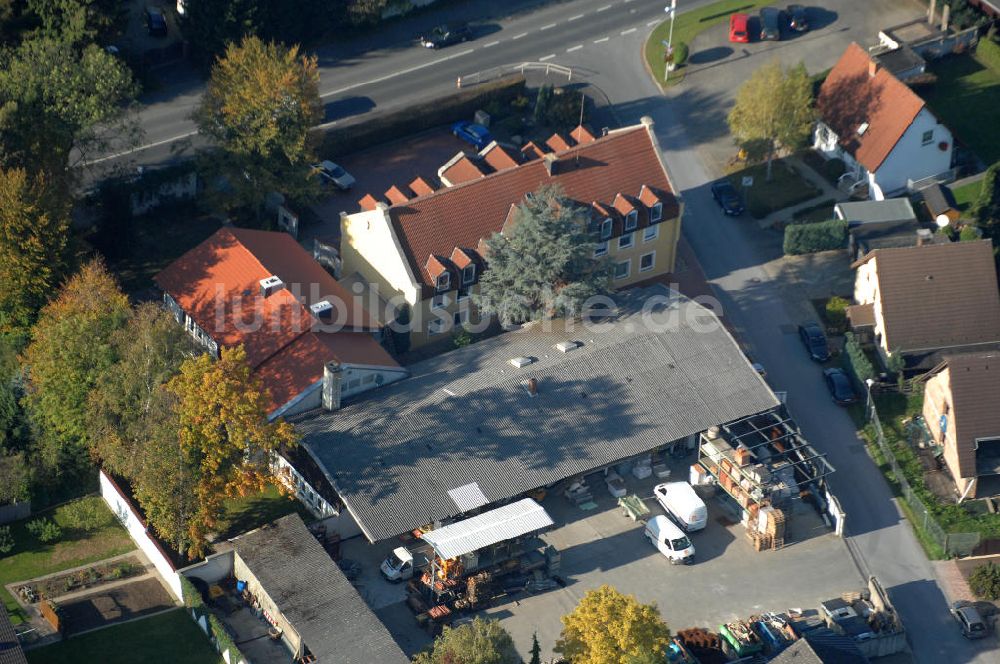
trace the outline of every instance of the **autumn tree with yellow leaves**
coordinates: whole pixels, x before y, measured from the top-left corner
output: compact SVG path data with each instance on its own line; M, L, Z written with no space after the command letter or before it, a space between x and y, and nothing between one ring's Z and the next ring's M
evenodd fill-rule
M641 604L633 595L625 595L607 584L585 594L573 612L562 617L563 629L554 649L572 664L633 664L637 662L663 661L670 638L670 632L655 604Z

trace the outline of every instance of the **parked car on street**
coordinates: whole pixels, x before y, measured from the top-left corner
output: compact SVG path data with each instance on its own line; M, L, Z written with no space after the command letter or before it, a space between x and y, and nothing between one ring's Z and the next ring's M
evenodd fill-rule
M805 6L797 4L788 5L784 13L787 22L787 26L792 30L798 32L807 32L810 28L808 20L808 14Z
M743 199L730 182L726 178L712 183L711 188L712 195L723 210L726 215L737 216L741 215L744 211Z
M808 322L798 326L800 338L808 351L811 358L818 362L824 362L830 359L830 355L828 345L824 332L818 323L812 322Z
M482 125L466 121L461 121L456 123L452 127L452 133L457 137L475 146L477 150L481 150L494 140L488 129Z
M432 29L428 35L421 37L421 45L426 48L437 49L458 43L465 42L472 38L472 34L470 28L465 24L447 24L438 26Z
M340 166L330 160L325 160L313 166L313 167L322 179L324 183L328 182L333 184L339 189L345 191L349 190L355 183L355 178Z
M162 9L157 7L145 7L145 20L148 34L151 36L167 36L168 32L166 19Z
M780 19L780 11L771 7L764 7L759 12L759 18L761 27L760 32L760 38L762 41L769 40L781 40Z
M729 26L729 41L737 43L750 43L749 22L749 17L747 14L737 13L731 15Z
M954 603L950 609L951 613L958 623L963 635L968 639L977 639L986 637L990 632L989 624L976 606L968 602L960 601Z
M827 368L823 372L828 391L829 391L835 403L839 405L845 406L858 402L858 397L854 390L849 376L841 368Z

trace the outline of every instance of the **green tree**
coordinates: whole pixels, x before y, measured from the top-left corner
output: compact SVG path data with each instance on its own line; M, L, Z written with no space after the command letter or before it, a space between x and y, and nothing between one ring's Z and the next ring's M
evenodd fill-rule
M568 316L579 314L588 298L610 292L610 264L605 260L595 260L593 236L588 232L589 212L565 199L558 187L542 186L515 209L512 227L504 232L495 234L487 240L489 267L480 279L480 292L473 296L475 304L486 315L497 315L504 325L538 319L544 316Z
M220 149L209 157L209 163L225 177L236 205L252 208L257 213L267 194L273 192L285 193L293 199L309 198L317 192L318 182L311 172L310 162L313 155L307 140L309 131L322 117L318 88L319 77L316 58L300 55L297 45L289 47L250 36L237 45L230 44L224 56L213 66L208 88L193 117L200 131Z
M515 648L513 640L507 631L495 620L485 620L477 616L472 623L465 624L457 628L445 627L441 635L436 638L430 650L419 653L413 660L414 664L521 664L521 660Z
M181 26L185 36L192 45L192 55L197 61L207 66L213 62L217 56L224 54L228 45L239 42L246 36L260 34L265 12L261 0L185 0L185 16Z
M640 604L633 595L624 595L609 585L604 585L597 589L587 592L573 611L562 618L563 628L561 636L554 649L572 664L629 664L658 657L662 660L670 640L669 629L660 616L656 604Z
M27 0L27 9L41 21L40 33L46 37L62 40L75 45L81 45L108 39L117 27L120 27L127 15L127 10L123 10L123 4L114 0Z
M809 136L814 118L812 103L812 83L803 63L785 70L777 60L756 70L738 90L734 106L728 117L728 122L731 132L740 146L763 145L767 161L767 180L771 180L771 168L774 155L779 148L793 150L802 145Z
M193 474L189 481L194 485L195 511L188 516L186 524L189 556L196 557L204 551L205 536L217 527L224 510L224 497L245 495L262 490L269 483L278 483L270 469L271 454L278 449L294 446L298 440L292 426L283 421L267 422L268 398L246 361L246 354L242 346L222 350L218 362L206 354L187 360L180 366L180 372L167 383L167 389L176 400L175 411L178 417L180 462Z
M54 191L49 179L41 174L33 178L22 169L5 170L0 167L0 284L0 335L13 335L20 339L26 335L38 312L55 291L69 262L68 245L70 218L70 206L63 196Z
M90 45L78 51L70 42L49 38L24 40L17 48L0 53L0 141L2 161L7 167L20 166L31 172L41 171L51 174L69 173L67 167L72 152L73 165L84 162L96 152L105 149L113 138L117 145L126 147L138 140L137 125L122 111L135 96L137 88L125 63L96 45Z
M33 428L38 460L53 480L81 472L90 467L89 450L92 440L88 414L89 394L97 381L114 361L114 351L110 342L114 332L125 323L129 310L128 301L100 259L85 264L63 287L56 298L42 309L23 357L28 377L26 393L23 402Z
M972 216L976 219L977 225L982 229L986 236L991 237L996 245L1000 244L1000 161L988 167L982 182L982 187L972 209Z
M990 562L975 568L969 577L969 584L970 588L976 597L984 600L993 601L1000 599L1000 566L992 562Z

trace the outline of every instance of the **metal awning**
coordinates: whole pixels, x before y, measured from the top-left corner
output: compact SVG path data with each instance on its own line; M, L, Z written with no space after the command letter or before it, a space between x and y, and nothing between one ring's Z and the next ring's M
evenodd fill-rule
M451 559L497 543L516 538L549 527L554 523L543 507L530 497L467 519L424 533L422 537L434 550L437 556L443 559Z

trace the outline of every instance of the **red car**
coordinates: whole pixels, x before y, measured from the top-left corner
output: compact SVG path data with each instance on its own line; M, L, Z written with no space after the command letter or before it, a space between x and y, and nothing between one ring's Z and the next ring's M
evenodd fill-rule
M750 39L748 26L749 18L748 14L737 13L730 16L729 33L729 42L749 43Z

